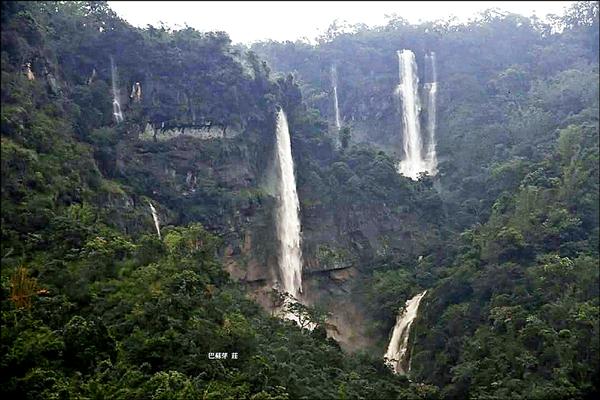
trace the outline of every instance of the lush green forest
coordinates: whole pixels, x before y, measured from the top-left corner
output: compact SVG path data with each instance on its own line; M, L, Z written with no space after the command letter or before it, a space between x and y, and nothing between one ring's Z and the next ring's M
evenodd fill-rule
M563 15L544 20L489 11L464 25L442 21L413 25L395 15L383 27L333 25L317 42L261 42L248 47L233 44L226 33L159 27L136 28L119 18L105 2L3 2L1 12L1 310L2 314L0 391L5 398L60 399L593 399L600 387L599 198L599 3L578 1ZM303 280L307 302L290 310L316 325L312 331L273 314L274 305L282 300L270 290L278 263L272 170L277 111L281 106L288 116L302 224ZM402 122L394 90L398 82L397 49L412 49L419 64L430 50L437 54L439 83L437 144L439 174L414 181L397 173ZM428 289L411 332L411 373L407 376L394 374L382 360L397 313L411 296ZM331 79L332 64L336 69L342 129L335 129ZM120 91L123 122L114 121L114 90ZM157 208L162 234L157 237L149 203Z

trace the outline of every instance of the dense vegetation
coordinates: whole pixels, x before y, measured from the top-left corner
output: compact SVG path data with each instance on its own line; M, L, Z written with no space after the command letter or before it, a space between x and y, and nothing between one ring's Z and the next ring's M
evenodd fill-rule
M467 24L427 23L416 26L396 17L380 28L334 26L318 43L257 43L252 50L232 45L225 33L200 33L191 28L174 31L164 27L134 28L116 16L104 2L2 2L2 192L1 295L2 327L0 392L9 398L233 399L342 398L562 399L595 397L600 383L599 307L598 2L581 2L549 22L490 12ZM266 277L276 255L269 172L277 106L288 114L301 205L307 287L313 289L316 306L298 309L320 326L312 332L270 315L248 295ZM397 81L396 49L412 48L420 61L430 49L438 53L440 89L438 135L439 175L414 182L396 173L400 119L393 91ZM429 289L413 332L412 381L392 374L381 360L388 333L404 300L425 288ZM352 304L365 320L367 336L363 350L350 354L326 335L323 311L340 312L338 304ZM206 140L181 136L163 142L140 139L148 124L156 130L212 127L235 133L234 137ZM121 93L141 81L142 100L122 96L125 122L116 125L112 116L111 59L117 67ZM339 137L331 126L330 65L336 64L343 124ZM321 272L350 265L357 273L337 284ZM147 202L156 204L163 220L162 239L156 238ZM29 63L34 79L28 79L24 64ZM227 353L229 357L215 359L210 353Z
M425 397L436 389L410 386L406 378L392 375L377 356L344 354L336 343L327 339L322 327L311 332L271 316L246 297L240 285L231 282L216 254L222 251L224 224L237 207L252 207L259 192L219 185L217 173L196 176L197 189L189 198L175 195L176 184L161 176L150 179L156 171L141 163L120 166L120 147L142 146L145 153L168 161L170 144L137 142L137 135L146 122L179 126L209 120L212 124L235 126L245 131L239 142L214 143L184 142L187 151L198 151L192 161L217 167L258 151L273 140L275 103L299 106L300 96L292 81L270 79L268 68L251 53L241 55L223 34L201 34L191 29L172 32L164 28L134 29L115 16L105 3L3 3L2 19L2 394L11 398L237 398L270 399L336 397ZM112 119L109 57L114 59L122 82L142 81L145 102L125 104L126 122L117 126ZM163 229L161 241L152 232L146 204L149 195L158 200L172 226ZM248 169L259 169L268 159L254 156ZM35 79L30 81L21 68L28 61ZM194 222L199 219L215 230L213 235ZM228 353L228 359L211 359L210 353Z
M442 218L460 238L460 242L445 241L442 261L431 258L415 265L435 275L419 283L434 287L423 303L423 316L416 329L413 360L414 378L441 387L444 398L582 398L597 392L599 371L598 282L598 2L578 2L563 16L546 23L516 15L488 12L468 24L426 23L415 27L400 18L391 18L387 26L374 29L333 25L319 44L265 42L253 47L277 69L297 74L308 102L332 122L330 67L336 65L340 111L354 140L373 143L394 153L398 145L399 118L388 110L398 107L393 92L397 79L396 49L412 48L422 68L424 54L433 50L437 53L440 96L438 138L439 170L437 183L443 203ZM398 306L397 300L415 292L415 274L409 264L403 268L394 267L374 272L369 308L381 321ZM425 203L422 210L439 211Z

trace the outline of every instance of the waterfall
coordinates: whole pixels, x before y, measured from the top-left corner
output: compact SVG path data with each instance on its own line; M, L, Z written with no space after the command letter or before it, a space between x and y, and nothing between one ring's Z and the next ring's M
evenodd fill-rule
M280 285L283 290L298 300L302 292L302 280L301 273L302 269L301 236L299 213L299 202L297 194L289 130L287 120L283 110L279 110L277 118L277 124L276 137L277 145L276 161L278 177L277 189L278 199L276 218L277 233L280 247L279 251Z
M436 114L437 92L438 88L436 64L435 52L432 51L429 56L426 56L430 63L430 77L431 81L425 84L424 86L427 91L428 98L427 101L427 119L428 141L426 156L427 169L431 175L435 175L437 172L437 159L435 138L436 122Z
M331 70L331 75L333 90L334 98L335 120L336 127L338 131L340 130L341 126L341 120L340 116L338 99L337 86L337 74L336 69L334 65L332 65Z
M404 127L403 138L404 159L400 163L398 168L400 173L415 180L418 178L419 173L426 170L425 160L422 157L422 146L419 117L421 109L420 99L418 93L418 84L417 67L414 52L405 49L397 52L399 59L399 77L400 81L397 90L401 97L402 106L403 126Z
M110 58L111 64L112 91L113 99L113 115L117 123L122 122L124 119L121 109L120 100L120 96L118 86L118 79L116 66L112 57Z
M405 49L397 52L399 60L399 78L400 82L397 88L397 93L401 96L403 127L403 141L404 159L398 164L398 172L416 181L421 172L425 172L430 175L435 175L437 171L437 158L435 146L436 113L437 81L437 74L435 62L435 53L431 52L426 58L430 60L431 70L431 82L425 83L424 88L427 92L427 125L428 137L426 142L427 147L423 158L424 149L420 124L421 105L418 92L419 82L415 57L412 51Z
M406 301L405 307L402 313L398 315L396 321L388 347L384 357L385 362L398 374L406 374L409 361L408 345L411 325L416 317L420 302L428 291L425 291Z
M151 202L148 202L150 207L153 218L155 225L155 226L159 239L161 239L160 226L159 221L158 214L155 208L152 204Z

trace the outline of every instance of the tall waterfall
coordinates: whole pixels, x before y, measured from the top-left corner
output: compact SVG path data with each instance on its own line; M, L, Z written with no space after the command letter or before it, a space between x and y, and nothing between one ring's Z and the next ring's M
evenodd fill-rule
M150 207L153 218L159 239L161 238L160 227L159 219L158 214L155 208L151 202L148 202Z
M386 352L384 358L386 364L393 368L394 372L398 374L406 374L409 361L408 344L411 325L416 317L420 303L427 291L425 291L406 301L404 312L397 316L396 323Z
M277 128L276 132L277 146L276 162L278 175L277 192L278 192L277 219L276 225L280 248L279 256L280 280L281 288L298 300L302 292L302 280L301 273L302 269L301 234L299 212L299 204L294 173L294 167L291 149L291 142L287 120L284 111L280 110L277 117Z
M436 122L436 115L437 93L438 88L436 64L435 52L432 52L425 58L429 60L430 66L430 77L431 81L425 84L424 86L427 91L427 121L428 139L426 156L427 170L434 176L437 172L437 159L435 138Z
M419 97L419 82L415 57L412 51L405 49L397 52L399 60L399 78L400 82L397 88L397 93L401 96L403 125L403 141L404 159L398 164L398 172L416 181L421 172L425 172L430 175L435 175L437 171L437 158L435 146L436 112L436 102L438 85L435 61L435 53L431 52L426 58L430 60L431 75L431 82L424 83L424 88L427 93L427 127L428 137L424 144L422 137L420 123L421 103Z
M121 109L120 100L120 95L118 85L118 79L116 66L112 57L110 58L111 64L111 74L112 84L113 106L113 115L117 123L122 122L124 119Z
M418 178L419 172L426 171L426 163L422 156L422 144L419 117L421 110L421 106L418 91L418 87L419 81L417 73L417 66L414 53L407 49L397 52L399 59L399 77L400 81L397 90L401 97L402 106L403 124L404 129L403 136L404 159L399 163L399 173L415 180Z
M336 69L334 65L332 65L331 68L331 75L333 90L334 98L335 120L336 127L338 131L340 130L341 126L341 121L339 108L337 88L337 73Z

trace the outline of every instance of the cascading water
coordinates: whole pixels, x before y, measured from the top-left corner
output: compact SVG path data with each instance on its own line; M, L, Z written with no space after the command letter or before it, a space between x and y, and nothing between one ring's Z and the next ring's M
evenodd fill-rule
M424 85L428 93L427 110L427 120L428 140L426 158L427 169L431 175L435 175L437 172L437 159L435 138L436 122L436 115L437 93L438 88L436 64L435 52L432 51L429 56L426 56L430 63L430 79L432 80Z
M336 127L338 131L340 130L341 126L341 121L339 108L337 88L337 73L336 69L334 65L332 65L331 70L331 75L333 90L334 98L335 120Z
M112 83L113 105L113 115L117 123L123 122L124 118L121 109L120 101L120 97L118 85L118 79L116 66L112 57L110 58L111 64L111 75Z
M151 202L148 202L150 207L153 218L159 239L161 239L160 226L158 214L155 208Z
M298 300L302 292L302 279L301 228L299 214L299 204L294 173L294 167L291 149L291 142L287 120L283 110L279 110L277 118L277 128L276 132L277 146L276 162L278 175L278 188L277 220L276 225L280 248L279 254L280 282L281 289Z
M384 357L385 362L398 374L406 374L408 368L409 360L408 345L411 326L417 315L420 302L428 291L425 291L406 301L405 307L402 313L398 315L396 321L388 347Z
M415 180L417 179L420 172L426 171L426 163L422 156L422 146L419 117L421 109L420 99L418 93L418 85L417 66L415 60L415 54L411 51L405 49L397 52L399 60L399 77L400 81L397 90L401 97L403 122L404 131L403 134L403 146L405 158L401 161L398 167L398 171L403 175Z
M398 172L416 181L421 171L434 176L437 172L437 158L435 146L436 112L437 84L437 74L435 62L435 53L431 52L426 58L430 60L431 70L431 82L424 83L424 88L427 92L427 126L428 136L426 141L427 147L423 157L424 149L419 118L421 111L421 105L418 90L419 82L415 57L412 51L405 49L397 52L399 60L399 78L400 82L397 88L397 93L401 96L403 125L403 141L404 159L398 164Z

